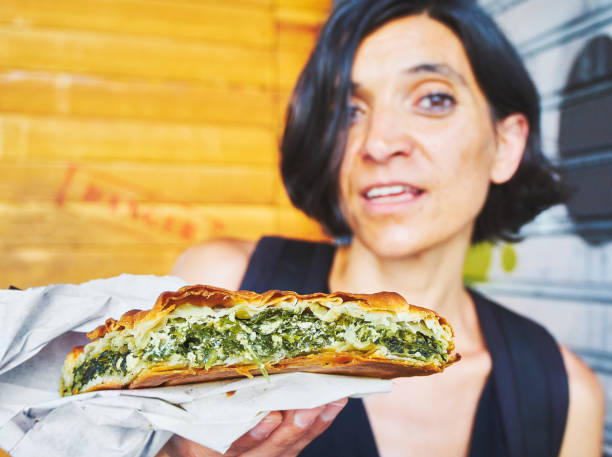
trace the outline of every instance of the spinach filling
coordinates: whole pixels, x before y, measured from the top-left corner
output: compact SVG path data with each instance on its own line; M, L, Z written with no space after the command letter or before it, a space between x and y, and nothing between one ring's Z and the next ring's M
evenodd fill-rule
M242 319L226 316L187 326L184 318L171 318L162 330L163 336L145 347L142 357L149 362L162 362L175 353L189 360L191 365L205 368L222 363L227 359L237 359L255 363L275 361L281 358L293 357L331 348L337 343L353 343L358 340L356 349L367 352L383 345L394 356L426 361L433 360L447 361L446 350L432 337L419 332L414 333L400 322L395 332L360 318L344 315L331 322L322 321L308 309L299 314L286 310L274 308L262 312L248 319ZM353 338L348 338L348 334L354 334Z
M446 362L448 358L445 348L432 337L419 332L415 333L403 323L399 322L395 331L357 317L342 315L332 323L321 320L308 309L298 314L279 308L272 308L244 320L233 316L225 316L189 323L182 317L171 318L156 333L145 348L133 353L134 357L151 362L162 362L177 354L189 362L189 366L209 368L229 360L235 360L239 363L255 363L261 366L267 362L274 362L282 358L293 357L331 348L338 343L347 343L356 349L367 353L383 345L393 356L416 360ZM106 350L94 358L89 359L74 369L74 386L79 388L98 375L123 375L127 373L126 360L131 351L125 346L118 351Z
M96 376L107 375L127 375L127 356L131 353L126 345L117 351L108 349L104 351L97 356L93 358L85 360L82 364L74 368L73 373L73 387L80 388ZM63 385L61 390L70 391L70 389L65 389Z

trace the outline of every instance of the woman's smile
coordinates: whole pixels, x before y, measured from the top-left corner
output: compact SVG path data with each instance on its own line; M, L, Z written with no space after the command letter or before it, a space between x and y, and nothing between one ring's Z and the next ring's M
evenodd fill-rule
M425 190L409 183L395 181L386 183L376 183L365 187L361 192L366 212L373 214L388 214L406 210L420 200L424 194Z

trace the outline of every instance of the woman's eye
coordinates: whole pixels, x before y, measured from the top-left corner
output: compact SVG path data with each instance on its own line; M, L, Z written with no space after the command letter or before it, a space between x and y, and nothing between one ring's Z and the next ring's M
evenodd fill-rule
M352 123L356 121L363 112L363 111L359 106L350 104L348 108L348 113L349 121Z
M456 104L456 100L452 95L445 93L430 93L419 99L417 103L417 107L424 112L436 114L444 114L453 109Z

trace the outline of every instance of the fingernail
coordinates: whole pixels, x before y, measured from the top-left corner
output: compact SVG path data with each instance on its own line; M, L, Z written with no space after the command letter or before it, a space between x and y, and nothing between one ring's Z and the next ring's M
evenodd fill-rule
M328 404L324 410L320 415L321 420L325 422L330 422L336 417L346 404L346 400L341 400Z
M272 416L268 415L255 427L248 433L254 438L260 440L267 438L276 428L280 423L283 419L276 416Z
M312 410L302 410L296 412L294 416L294 423L297 427L302 428L306 428L313 424L318 415Z

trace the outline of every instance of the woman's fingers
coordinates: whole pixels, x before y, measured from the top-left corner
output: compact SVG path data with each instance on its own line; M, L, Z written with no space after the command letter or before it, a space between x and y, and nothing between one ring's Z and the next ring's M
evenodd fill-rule
M290 457L295 456L309 443L327 428L346 404L347 399L342 399L317 408L286 411L282 413L277 411L269 413L259 424L236 441L223 456L228 457ZM164 447L157 457L167 456L196 457L220 457L221 454L190 441L175 435Z
M263 442L249 451L242 454L246 457L288 457L297 455L306 445L326 429L344 406L346 403L346 398L320 407L309 409L285 411L283 421L273 433Z
M306 433L295 443L294 447L298 453L314 439L326 430L341 411L346 406L348 399L344 398L326 405L325 408L308 429Z
M237 440L232 445L223 455L201 445L176 435L171 438L156 457L234 457L239 456L258 445L268 437L280 424L283 420L283 416L280 412L276 411L270 413L252 429Z
M321 406L316 408L308 409L283 411L283 421L273 433L263 442L258 446L243 454L246 457L275 457L279 456L288 457L294 456L298 453L293 451L294 445L307 432L309 427L313 424L325 407Z
M294 431L298 433L302 433L311 426L314 422L324 410L326 406L321 406L310 409L304 409L288 411L287 415L288 417L287 422L286 433L290 433Z
M270 413L263 419L252 429L237 440L236 440L224 455L227 457L231 457L241 455L247 451L259 445L263 441L270 436L273 431L279 427L283 420L283 416L278 410Z
M331 423L340 412L344 408L348 402L348 398L343 398L334 402L327 404L325 410L321 413L320 418L324 423Z
M280 425L283 420L282 414L278 411L275 411L268 414L258 425L248 432L247 437L258 441L262 440L266 438Z

